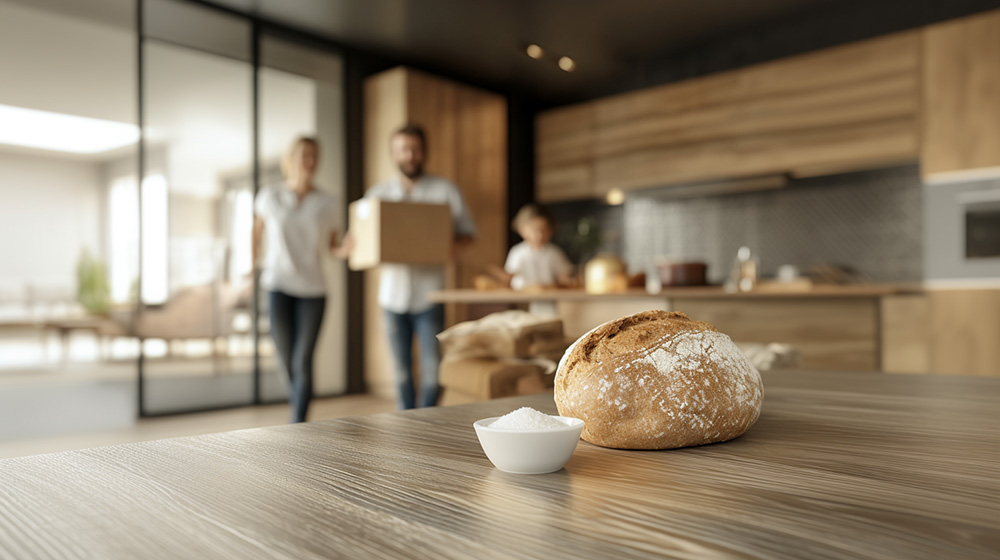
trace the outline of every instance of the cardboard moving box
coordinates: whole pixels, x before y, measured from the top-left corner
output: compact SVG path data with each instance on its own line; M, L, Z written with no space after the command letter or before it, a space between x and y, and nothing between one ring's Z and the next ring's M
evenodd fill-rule
M443 204L430 204L403 202L391 202L375 199L360 199L349 206L349 230L354 237L355 245L348 261L349 269L362 270L374 267L382 263L429 264L445 264L449 259L454 238L450 206Z

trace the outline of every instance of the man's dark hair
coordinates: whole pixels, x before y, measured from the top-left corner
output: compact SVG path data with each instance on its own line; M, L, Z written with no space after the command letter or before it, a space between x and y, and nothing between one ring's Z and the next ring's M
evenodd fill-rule
M394 132L393 136L400 135L406 135L418 138L420 140L422 147L426 151L427 147L426 140L426 134L423 127L415 123L407 123L407 124L399 128Z

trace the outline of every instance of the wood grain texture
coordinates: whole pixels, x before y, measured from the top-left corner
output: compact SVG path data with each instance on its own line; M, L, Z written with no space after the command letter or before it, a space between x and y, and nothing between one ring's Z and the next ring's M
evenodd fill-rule
M1000 290L992 289L975 290L930 290L927 295L930 307L930 363L931 371L948 374L1000 376L1000 296Z
M502 96L404 67L397 67L367 78L365 82L365 98L366 186L394 177L398 172L389 155L389 139L393 131L409 121L421 124L427 133L427 151L426 172L451 179L458 185L477 225L478 235L473 247L463 253L457 261L447 266L448 286L452 288L471 286L474 278L489 263L503 263L507 246L507 102ZM385 338L381 309L377 302L378 272L366 272L365 341L366 382L371 392L391 398L396 391L388 345ZM464 320L467 313L463 303L453 303L446 306L446 326Z
M536 198L542 202L557 202L563 200L595 198L600 196L593 181L594 140L596 103L585 103L545 112L536 118L535 150L536 154Z
M654 87L542 113L536 121L537 197L543 201L601 197L612 188L630 189L697 181L777 173L809 174L850 170L915 160L918 154L920 33L905 32L667 85Z
M996 63L1000 57L1000 9L930 26L923 31L923 98L924 112L921 157L922 173L927 180L945 180L987 168L995 173L1000 164L1000 66Z
M290 412L289 403L250 406L199 413L191 413L141 418L132 425L104 430L25 439L0 439L0 459L66 451L163 439L206 434L241 429L287 424ZM381 398L368 394L356 394L327 398L314 398L309 409L309 418L314 420L366 415L397 410L395 400Z
M799 354L799 367L812 370L849 370L876 371L880 370L879 339L879 297L834 299L818 298L733 300L721 299L672 299L670 309L681 311L698 320L709 322L738 342L783 343L792 345Z
M880 318L881 340L880 346L882 371L890 373L929 373L931 369L930 360L931 346L930 329L931 321L929 298L922 294L887 296L881 299Z
M846 162L870 157L873 153L898 162L916 159L915 122L911 119L888 119L859 125L805 130L795 134L744 136L727 141L684 145L669 149L653 148L597 159L594 164L594 189L601 192L616 188L625 190L712 179L722 179L791 171L797 168Z
M408 120L424 125L428 135L427 172L449 178L459 186L476 224L478 232L474 245L463 253L448 267L448 288L472 287L475 276L483 271L487 264L503 263L507 247L507 127L506 100L500 95L407 68L406 98ZM446 305L446 327L466 319L466 310L463 304Z
M607 322L629 315L644 311L669 309L668 300L662 297L657 297L646 296L627 299L599 299L577 300L557 300L558 315L562 319L564 333L569 340L575 340L582 336L592 329Z
M508 475L494 469L482 452L471 425L477 419L503 414L523 405L555 413L550 394L458 406L241 431L0 461L0 558L229 558L252 559L387 558L591 558L932 559L997 558L1000 546L1000 380L969 377L777 372L764 374L765 398L761 418L745 435L731 442L681 450L642 452L605 449L582 442L563 471L543 476Z
M691 287L666 287L653 296L643 289L631 289L627 292L600 294L590 294L581 289L561 289L540 291L488 290L463 289L434 292L430 296L432 301L474 303L519 303L550 300L569 301L594 301L669 298L701 298L734 300L753 299L845 298L865 298L922 292L921 286L906 284L858 284L854 285L815 285L808 290L796 291L758 291L729 293L717 286Z
M364 181L366 189L383 181L391 179L398 171L391 158L389 146L391 133L407 121L406 89L407 77L405 68L399 67L388 70L366 80L364 84ZM393 366L383 323L383 317L378 300L380 269L376 267L364 272L364 312L363 327L364 375L366 391L384 398L395 398L397 390L392 370Z

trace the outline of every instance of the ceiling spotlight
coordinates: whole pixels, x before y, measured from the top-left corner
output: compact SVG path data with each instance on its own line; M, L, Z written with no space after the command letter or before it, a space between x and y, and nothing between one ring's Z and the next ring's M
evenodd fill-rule
M558 62L558 66L563 70L567 72L571 72L575 70L576 64L574 60L566 56L564 56L559 58Z
M539 45L533 44L529 44L526 49L526 52L528 56L534 59L541 59L544 55L544 51Z

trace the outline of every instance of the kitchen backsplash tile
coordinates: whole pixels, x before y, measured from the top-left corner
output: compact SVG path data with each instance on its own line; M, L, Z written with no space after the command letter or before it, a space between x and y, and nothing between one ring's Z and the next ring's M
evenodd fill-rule
M793 264L804 270L811 265L827 263L847 266L859 272L866 280L876 282L919 281L923 271L923 190L917 166L911 165L871 171L794 180L785 189L680 200L664 200L656 190L631 193L620 212L591 202L588 209L579 202L569 213L562 204L553 208L555 214L577 218L590 213L607 228L621 227L621 243L606 248L619 250L634 273L659 256L708 262L708 279L715 284L725 280L738 247L746 244L759 256L763 275L773 275L780 264ZM567 243L558 236L556 242Z

